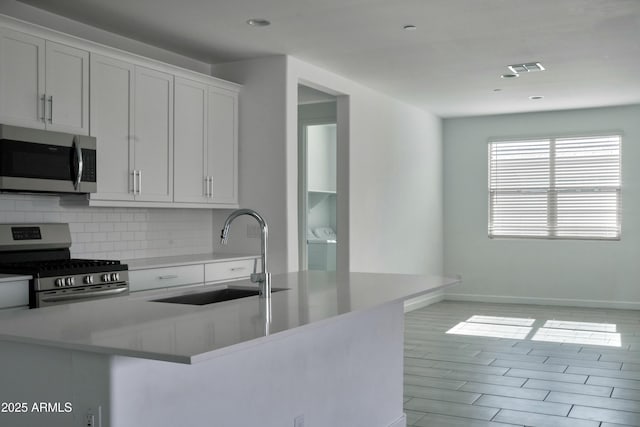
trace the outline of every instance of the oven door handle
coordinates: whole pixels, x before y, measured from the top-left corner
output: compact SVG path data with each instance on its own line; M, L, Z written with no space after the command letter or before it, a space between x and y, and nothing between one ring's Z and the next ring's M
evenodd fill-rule
M83 161L82 151L80 146L77 140L77 136L74 136L73 141L73 146L75 150L76 158L76 175L74 183L74 188L76 191L80 189L79 188L81 182L84 162Z
M89 299L101 296L107 296L120 294L128 291L128 287L122 287L118 288L110 289L105 290L97 291L86 292L68 295L55 295L42 297L41 300L43 302L56 302L71 301L75 301L83 299Z

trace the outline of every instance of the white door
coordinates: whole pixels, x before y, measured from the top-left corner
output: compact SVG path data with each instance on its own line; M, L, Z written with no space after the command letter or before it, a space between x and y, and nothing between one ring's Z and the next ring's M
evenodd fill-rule
M181 202L206 203L210 198L210 181L205 169L205 148L207 140L207 115L208 89L206 85L193 81L175 77L175 96L174 105L175 111L174 134L174 201Z
M134 152L135 164L134 168L137 172L137 191L136 200L170 202L173 196L173 76L159 71L137 66L135 70L134 123Z
M134 66L128 63L102 56L91 54L91 119L90 134L97 139L98 162L97 166L98 184L97 193L91 195L91 199L110 200L134 200L132 181L133 163L133 153L131 140L133 117L133 98Z
M46 41L46 78L47 128L51 130L88 135L89 131L89 114L88 110L89 98L89 52L56 43Z
M45 128L45 101L44 97L45 89L44 69L45 57L45 40L4 28L0 30L0 122L8 124L33 128Z
M214 87L209 87L209 119L207 153L206 151L208 169L207 174L212 180L212 198L214 203L236 204L238 200L237 192L238 138L238 93Z

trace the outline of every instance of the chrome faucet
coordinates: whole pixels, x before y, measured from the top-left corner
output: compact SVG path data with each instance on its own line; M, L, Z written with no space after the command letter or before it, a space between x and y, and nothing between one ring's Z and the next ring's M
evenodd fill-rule
M261 229L261 254L262 272L257 274L256 270L254 263L254 271L250 277L252 282L259 284L260 297L266 298L270 298L271 294L271 274L267 272L267 249L268 227L262 216L255 211L250 209L238 209L229 215L224 224L221 234L221 245L227 245L229 230L232 221L239 216L243 215L247 215L256 219Z

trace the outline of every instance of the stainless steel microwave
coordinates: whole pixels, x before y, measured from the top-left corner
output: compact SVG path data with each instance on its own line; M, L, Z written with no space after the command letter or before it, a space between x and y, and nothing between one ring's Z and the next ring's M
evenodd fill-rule
M50 192L59 193L90 193L97 191L96 148L96 141L94 137L5 125L0 125L0 191Z

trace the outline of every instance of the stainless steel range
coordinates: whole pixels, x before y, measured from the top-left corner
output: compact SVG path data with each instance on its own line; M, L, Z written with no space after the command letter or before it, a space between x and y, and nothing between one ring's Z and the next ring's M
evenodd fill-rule
M68 223L44 223L42 224L0 224L0 273L32 275L29 290L29 303L32 308L125 295L129 293L128 276L128 266L117 261L109 260L75 259L70 257L71 236Z

